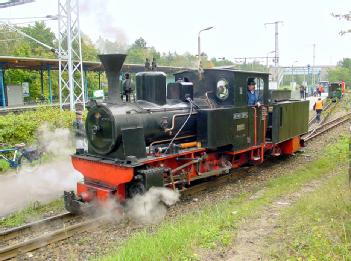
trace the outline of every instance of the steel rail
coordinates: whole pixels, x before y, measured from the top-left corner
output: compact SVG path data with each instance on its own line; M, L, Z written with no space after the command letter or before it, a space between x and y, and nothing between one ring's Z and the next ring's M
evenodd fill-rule
M0 249L0 260L4 260L15 257L19 255L45 246L58 241L64 240L78 233L81 233L100 226L103 219L103 217L98 218L71 225L25 241ZM192 196L197 193L215 188L228 183L237 181L246 176L252 171L252 168L244 168L244 169L233 171L230 174L226 174L219 176L214 180L210 182L205 182L185 189L181 191L181 197L187 197ZM303 140L306 142L323 133L349 120L351 115L351 113L347 114L335 119L315 128L316 132ZM0 233L0 239L7 239L14 238L11 234L16 233L16 231L26 230L45 223L49 220L59 219L59 216L71 215L69 213L65 213L43 220L38 221L36 222L6 231Z
M316 126L315 128L311 129L305 134L304 133L304 138L307 138L320 129L321 129L330 124L332 124L337 121L346 117L346 118L350 116L351 114L351 113L347 113L349 114L346 114L335 119L327 122L321 125Z
M65 212L60 214L40 220L20 226L3 231L0 232L0 241L2 242L5 240L9 240L17 237L21 234L29 232L32 230L36 230L42 226L46 226L48 224L47 223L55 221L62 219L62 220L75 216L69 212Z
M0 260L6 260L36 249L40 248L58 241L64 240L78 233L81 233L97 227L101 224L102 217L100 217L95 219L91 219L83 222L65 227L30 239L13 245L8 246L4 248L0 249Z
M350 120L351 113L348 113L348 114L335 119L324 124L316 128L315 131L310 133L307 137L303 138L304 142L306 142L320 135L325 132L342 124Z
M335 107L337 103L329 102L331 103L327 103L323 108L323 112L325 112L329 110L330 109L336 108ZM315 121L316 119L316 115L314 115L312 119L308 122L308 126L310 127ZM332 106L330 105L334 104L334 106Z

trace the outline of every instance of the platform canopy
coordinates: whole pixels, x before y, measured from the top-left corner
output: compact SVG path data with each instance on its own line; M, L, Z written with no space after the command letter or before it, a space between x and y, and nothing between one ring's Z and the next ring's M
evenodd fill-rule
M37 58L20 57L6 56L0 56L0 65L2 69L13 69L36 70L46 70L49 66L51 70L59 70L59 59ZM83 69L86 71L102 72L104 71L103 67L100 62L88 61L83 61ZM133 73L141 72L145 70L144 64L124 64L121 71ZM167 73L174 73L182 70L189 69L182 67L158 66L157 70Z
M52 82L51 75L51 71L59 70L59 60L57 59L26 57L0 56L0 107L6 108L9 103L7 90L5 86L4 77L4 73L7 69L11 69L34 70L40 72L41 93L41 97L44 97L44 72L47 71L48 82L49 96L48 98L51 104L53 104ZM98 73L99 77L99 88L101 88L100 76L104 69L100 62L90 61L83 61L83 67L84 75L88 72L94 72ZM145 68L143 64L124 64L121 70L124 73L128 72L131 73L136 73L145 71ZM173 74L183 70L187 70L187 68L181 67L158 66L156 70L164 72L168 74ZM84 77L85 78L84 85L86 96L88 89L88 82L85 75Z

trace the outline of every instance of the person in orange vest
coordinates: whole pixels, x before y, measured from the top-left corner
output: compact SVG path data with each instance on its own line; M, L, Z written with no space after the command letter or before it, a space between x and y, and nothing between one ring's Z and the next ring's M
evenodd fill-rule
M320 97L319 99L318 97L318 99L315 103L313 107L316 112L316 120L319 124L320 120L320 116L322 112L323 108L323 102Z
M345 82L343 79L341 83L342 90L342 94L345 94Z

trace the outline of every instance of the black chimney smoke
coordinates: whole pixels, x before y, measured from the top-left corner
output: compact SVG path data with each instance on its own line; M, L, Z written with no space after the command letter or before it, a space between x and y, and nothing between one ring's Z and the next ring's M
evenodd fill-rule
M119 78L121 69L127 55L125 54L100 54L102 55L98 55L101 62L105 70L108 81L108 98L107 102L110 103L122 103L119 82Z

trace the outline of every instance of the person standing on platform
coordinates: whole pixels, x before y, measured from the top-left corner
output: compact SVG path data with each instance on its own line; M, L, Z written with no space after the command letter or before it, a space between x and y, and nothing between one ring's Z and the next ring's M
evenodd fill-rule
M123 90L123 94L124 94L126 98L126 102L130 101L130 98L133 93L133 84L131 79L130 78L130 74L128 73L125 74L125 79L122 84Z
M150 71L150 63L148 58L146 58L145 65L145 71Z
M300 85L299 90L300 88L300 99L304 99L305 97L305 89L303 85Z
M151 67L152 71L156 71L157 69L156 59L154 58L153 57L152 64L152 69Z

